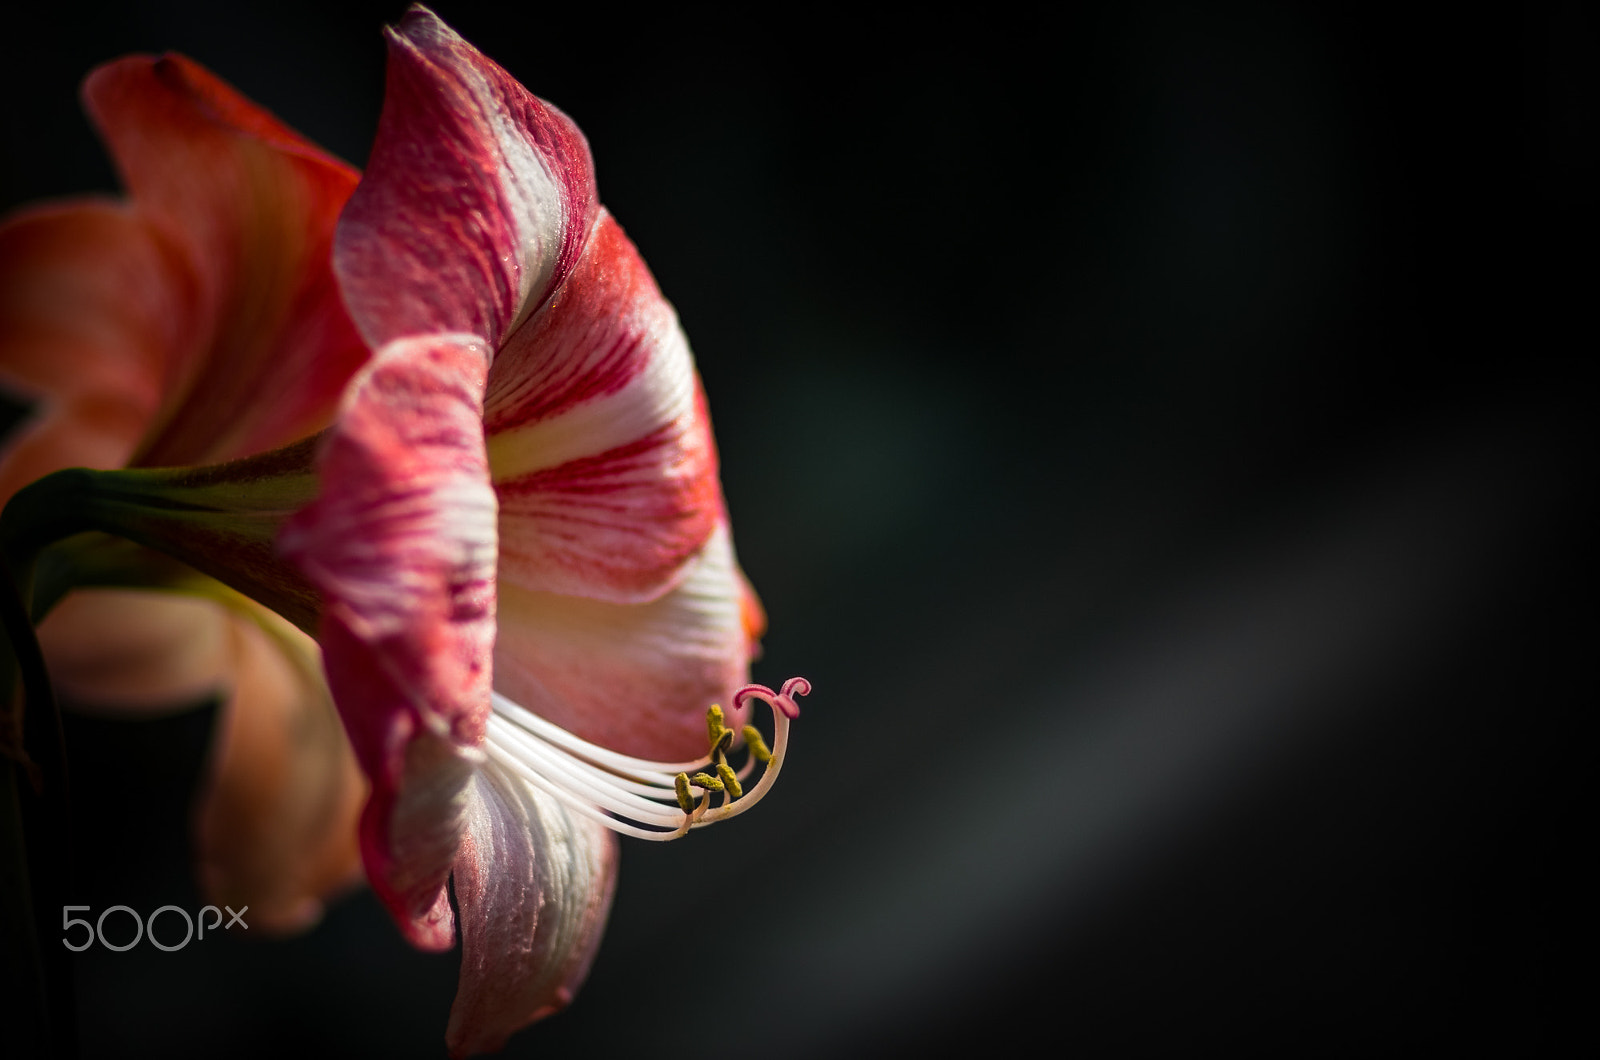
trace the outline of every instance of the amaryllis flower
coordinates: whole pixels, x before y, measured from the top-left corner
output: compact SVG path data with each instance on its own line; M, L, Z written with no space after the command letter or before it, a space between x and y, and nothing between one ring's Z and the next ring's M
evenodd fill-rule
M498 1048L512 1031L568 1003L593 959L615 883L617 833L662 840L743 812L772 785L806 681L794 678L779 691L743 684L765 618L735 559L703 391L677 319L619 226L598 203L587 145L576 127L419 7L390 34L389 91L368 170L340 215L330 254L339 300L329 300L327 241L259 299L276 306L284 290L313 292L263 319L249 294L217 310L217 320L298 327L307 335L300 384L233 386L192 412L192 387L155 421L158 440L192 418L233 432L200 458L241 457L205 467L59 472L20 491L0 522L0 541L22 551L83 531L107 532L175 557L316 634L330 691L372 791L358 828L366 876L413 944L439 950L463 938L462 980L446 1036L456 1055ZM243 406L288 399L271 421L278 441L320 424L326 403L289 416L302 385L321 396L367 349L371 359L349 379L327 430L263 452ZM291 135L228 93L221 118L278 144ZM773 708L773 749L744 720L754 698ZM176 462L196 455L167 443L132 451L135 463ZM330 353L311 340L351 323L359 339ZM750 758L735 772L726 756L741 741ZM452 880L461 913L456 924L446 887ZM262 226L298 222L290 210Z
M390 35L387 97L366 175L340 221L334 261L347 304L374 357L352 383L320 456L321 496L289 522L280 544L323 594L321 639L329 681L374 792L361 822L368 878L416 945L440 949L455 936L445 883L453 874L464 947L461 985L446 1037L456 1054L497 1048L512 1030L566 1004L590 964L613 888L616 832L660 839L747 807L752 800L696 809L674 774L720 766L702 785L738 787L722 756L732 732L706 708L720 701L737 727L752 693L774 705L780 744L803 684L739 692L764 617L735 562L705 401L684 335L634 247L598 201L587 143L568 117L530 93L426 10L415 7Z
M0 383L34 405L31 414L7 439L0 460L0 503L44 473L76 465L105 468L212 463L271 450L323 428L366 349L343 307L330 265L335 222L359 177L187 58L128 57L96 69L83 86L86 108L116 161L130 199L84 199L30 208L0 225ZM127 711L168 707L229 686L197 828L202 881L215 900L250 906L252 925L295 927L314 917L324 895L359 871L350 831L362 798L363 783L328 701L310 638L231 593L232 607L171 594L87 591L69 596L39 630L55 680L69 700ZM79 585L138 582L138 551L99 540L80 545ZM226 592L215 583L191 577L189 588L212 596Z

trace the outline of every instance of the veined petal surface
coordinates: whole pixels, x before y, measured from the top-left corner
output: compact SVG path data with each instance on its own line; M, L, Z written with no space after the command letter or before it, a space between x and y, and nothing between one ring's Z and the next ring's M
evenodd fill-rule
M750 639L742 579L726 526L720 526L687 565L685 576L675 588L651 603L627 605L501 586L495 661L495 689L531 711L595 744L636 757L667 761L691 759L705 752L705 709L714 702L731 709L731 694L746 682ZM728 709L730 727L737 728L746 718Z
M361 332L374 347L401 336L455 331L481 335L496 346L557 287L578 256L597 207L590 156L584 136L562 112L535 97L427 10L415 6L389 34L387 94L367 172L341 223L335 258L346 298Z
M634 246L603 210L576 266L548 303L518 329L500 352L490 374L485 414L492 473L501 502L501 580L528 590L561 593L620 603L648 602L675 585L722 515L716 452L708 414L687 341Z
M614 832L570 811L557 800L490 764L474 775L468 823L454 871L455 889L461 909L463 953L459 986L446 1033L452 1057L498 1051L511 1033L568 1005L587 974L602 935L615 886L618 842Z
M356 322L373 344L401 336L452 331L481 335L496 349L484 412L494 476L502 505L501 579L528 589L625 603L650 601L672 588L721 516L716 454L688 343L635 248L596 200L588 146L568 118L530 93L426 10L414 8L390 36L389 89L369 170L339 225L336 265Z

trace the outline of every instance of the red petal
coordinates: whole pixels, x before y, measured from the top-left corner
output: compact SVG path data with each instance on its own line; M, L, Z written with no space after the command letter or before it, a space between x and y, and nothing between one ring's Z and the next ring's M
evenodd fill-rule
M444 890L463 822L465 787L490 710L491 655L495 634L496 510L484 453L480 411L489 353L469 336L429 336L384 346L352 383L320 459L321 495L288 523L279 544L325 596L321 638L329 684L373 793L362 822L364 859L373 885L418 945L446 948L452 942L449 909Z
M572 266L587 234L596 206L591 163L584 136L564 114L535 97L425 9L413 8L389 35L388 85L368 173L347 209L338 234L337 266L350 308L363 334L374 346L407 335L458 331L482 336L498 345L518 320L534 310Z

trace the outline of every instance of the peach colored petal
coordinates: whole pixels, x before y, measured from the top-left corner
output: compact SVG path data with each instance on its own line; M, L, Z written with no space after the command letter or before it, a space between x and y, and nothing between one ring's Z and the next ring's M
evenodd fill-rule
M92 200L26 210L0 226L0 381L37 404L0 457L0 500L46 473L70 466L119 467L142 455L150 463L214 460L288 442L325 424L348 376L366 355L331 278L333 224L357 177L353 169L325 155L204 70L184 58L132 58L108 64L90 76L85 101L119 163L134 201L122 204ZM125 714L169 710L234 689L219 718L212 782L197 821L203 876L212 893L252 907L252 923L289 929L314 915L321 899L358 870L355 822L365 787L313 663L283 650L300 635L281 631L275 647L256 626L211 603L151 593L91 591L71 594L44 623L40 634L56 684L67 700Z
M222 695L206 782L198 801L196 837L201 883L210 901L251 908L249 923L272 931L297 930L317 919L324 900L361 879L356 826L367 789L319 674L316 644L263 608L243 616L211 601L176 595L120 590L87 590L70 594L41 625L40 637L57 691L77 710L110 712L122 717L156 716L191 708L210 695Z
M183 265L128 205L104 201L85 201L32 208L12 216L0 228L0 378L31 394L69 394L89 389L129 391L152 412L159 400L158 380L171 348L186 342L187 277Z
M134 462L147 467L215 462L284 444L324 426L346 379L365 358L365 349L346 314L330 268L334 222L358 180L356 171L314 147L197 64L173 54L158 59L136 55L104 65L90 75L83 92L91 115L113 154L142 219L190 266L193 284L193 310L184 321L187 341L169 346L160 387L164 400Z
M0 505L9 500L16 491L43 476L67 467L115 468L125 462L146 419L146 411L137 399L125 393L95 391L42 402L5 440L6 446L0 454Z
M235 615L222 625L230 648L234 694L219 711L206 788L202 793L196 824L200 882L212 903L251 907L250 925L272 931L298 930L317 920L327 898L355 884L362 878L356 828L367 788L319 673L317 647L307 636L268 612L259 611L254 619Z
M170 349L189 341L183 329L188 310L186 270L129 207L93 200L28 210L0 225L0 384L37 404L30 419L9 439L0 460L0 504L25 483L67 466L118 467L128 459L160 402L159 380Z
M202 699L228 688L235 654L224 609L214 602L176 595L113 589L75 591L64 599L40 625L38 633L57 694L77 707L129 715L162 713L191 708Z

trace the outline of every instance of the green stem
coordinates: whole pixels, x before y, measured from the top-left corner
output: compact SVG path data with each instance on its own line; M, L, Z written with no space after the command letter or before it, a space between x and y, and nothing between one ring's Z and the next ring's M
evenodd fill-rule
M53 916L72 900L71 816L66 756L61 724L34 627L72 588L115 585L193 591L240 603L230 590L257 600L308 632L314 631L319 610L318 596L303 577L276 554L275 539L285 520L312 500L318 487L313 468L317 437L278 450L212 467L107 471L69 469L48 475L17 492L0 512L0 612L8 641L0 649L0 702L8 703L20 675L23 690L21 724L0 732L0 747L14 759L0 785L0 881L4 886L0 933L6 944L0 968L19 982L0 985L8 998L32 998L43 1017L33 1027L38 1052L77 1055L71 955L61 944ZM7 1036L28 1043L28 1029L8 1025Z
M108 471L70 469L50 474L17 492L0 515L0 548L15 561L38 556L54 543L91 531L112 535L161 553L262 603L309 633L315 631L319 610L318 594L298 571L276 553L276 538L286 520L316 497L317 481L312 467L317 437L284 448L237 461L210 467ZM72 559L103 567L105 563L80 550ZM33 585L21 584L25 599L33 599ZM31 607L36 616L54 601Z

